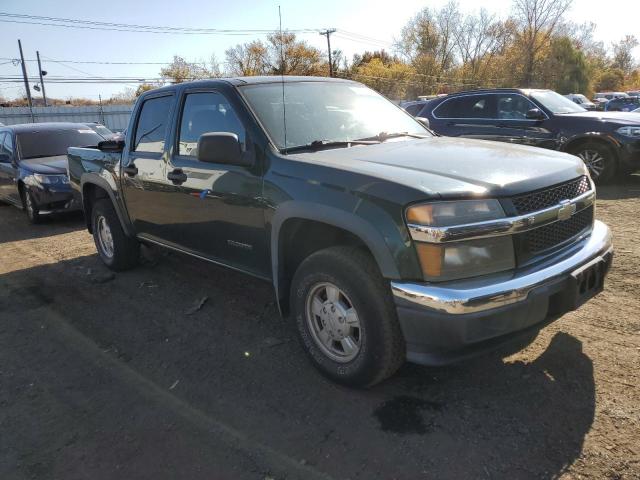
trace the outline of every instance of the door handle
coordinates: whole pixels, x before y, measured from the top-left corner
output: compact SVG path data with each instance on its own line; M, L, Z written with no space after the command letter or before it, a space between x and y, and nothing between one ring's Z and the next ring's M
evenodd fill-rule
M128 176L132 177L137 175L138 174L138 170L135 164L131 163L131 164L124 167L123 166L123 170Z
M188 178L186 174L180 169L176 169L169 173L168 173L167 177L174 185L178 185L184 183L187 179Z

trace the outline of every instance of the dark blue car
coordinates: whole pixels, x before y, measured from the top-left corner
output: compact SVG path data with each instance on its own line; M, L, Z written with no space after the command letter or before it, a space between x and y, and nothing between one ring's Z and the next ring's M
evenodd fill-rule
M629 112L640 108L640 97L636 96L625 97L615 98L607 102L604 107L604 111L616 111Z
M548 90L526 89L488 89L455 93L429 102L417 116L427 118L431 129L441 135L473 138L515 143L564 151L577 155L586 163L594 180L602 182L612 179L617 172L640 169L640 116L634 113L612 112L590 112L558 93Z
M74 146L96 146L105 139L85 124L67 123L34 123L0 127L0 201L5 201L25 210L31 223L38 223L43 215L81 209L78 197L70 187L67 171L67 148Z

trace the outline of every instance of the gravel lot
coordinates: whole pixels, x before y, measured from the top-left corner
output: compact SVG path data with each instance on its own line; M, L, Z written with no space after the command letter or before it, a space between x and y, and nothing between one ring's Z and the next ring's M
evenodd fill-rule
M310 366L298 344L292 324L278 316L268 284L176 254L151 252L148 262L132 271L111 276L101 265L82 219L75 215L31 227L22 212L10 206L0 206L0 478L85 479L184 479L348 478L352 479L483 478L640 478L640 243L640 176L632 176L623 184L600 188L597 216L613 226L616 256L605 292L579 310L548 326L527 349L504 359L495 354L447 368L425 368L407 365L394 378L368 391L353 391L328 383Z

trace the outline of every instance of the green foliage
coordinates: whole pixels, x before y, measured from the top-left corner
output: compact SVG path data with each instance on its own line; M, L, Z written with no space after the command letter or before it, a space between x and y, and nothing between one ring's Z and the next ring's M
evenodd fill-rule
M589 68L585 56L581 51L574 47L572 40L567 37L560 37L552 39L549 51L541 66L542 77L546 86L562 94L581 92L589 91L590 83Z
M610 68L602 73L599 77L595 85L596 91L617 91L621 90L625 80L624 72L618 68Z

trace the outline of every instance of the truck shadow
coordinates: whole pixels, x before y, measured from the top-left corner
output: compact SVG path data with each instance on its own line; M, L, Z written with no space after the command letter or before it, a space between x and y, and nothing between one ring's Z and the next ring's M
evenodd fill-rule
M350 390L327 381L311 367L299 345L291 322L278 316L269 284L172 253L128 272L106 277L95 255L0 275L0 343L7 345L17 341L20 346L12 355L29 357L29 365L45 365L58 373L46 377L37 371L4 369L11 382L17 375L40 382L43 394L29 393L28 401L20 397L21 388L7 388L2 410L10 420L2 433L24 465L7 471L14 474L32 462L40 468L33 478L49 478L63 466L69 477L119 464L119 475L158 479L153 444L143 441L155 431L164 432L167 425L133 421L128 398L145 391L145 383L153 382L181 400L179 409L195 409L274 449L337 478L506 478L557 477L580 456L584 438L593 423L595 407L594 367L578 339L565 333L555 334L546 347L539 341L531 347L543 352L527 361L506 361L496 354L446 368L403 367L395 377L369 390ZM80 333L95 349L95 359L78 350L76 361L90 372L82 375L68 373L70 359L60 360L46 342L47 334L57 338L56 325L62 322ZM103 374L105 354L146 380L138 384L120 379L117 371L109 371L98 396L88 380ZM168 419L179 443L179 432L197 428L186 416ZM105 403L119 406L107 422L95 423ZM150 413L160 408L152 398L146 407ZM38 336L26 335L24 330L31 323ZM7 364L25 365L23 358L14 358ZM68 409L67 404L83 404L82 410ZM203 442L216 433L202 430ZM200 455L204 469L206 448L193 455ZM65 352L75 352L76 345L68 344ZM0 465L10 461L0 453ZM118 440L125 430L127 442ZM202 472L214 477L215 470Z
M597 195L598 199L609 200L614 200L634 198L640 197L640 174L630 174L616 179L614 183L601 185L597 186Z

